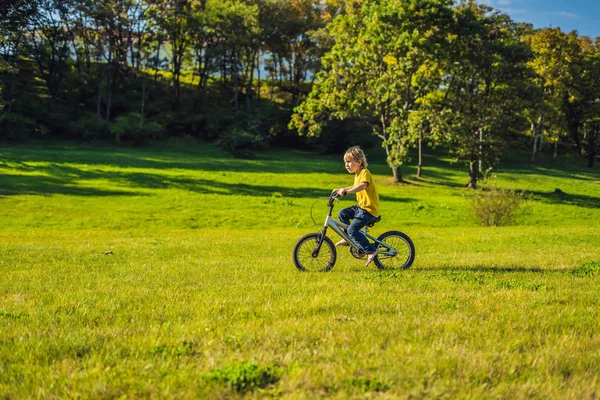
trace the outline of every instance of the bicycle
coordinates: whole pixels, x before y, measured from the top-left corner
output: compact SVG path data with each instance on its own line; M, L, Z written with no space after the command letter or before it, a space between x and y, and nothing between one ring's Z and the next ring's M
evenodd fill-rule
M329 228L343 238L350 247L350 252L356 259L364 259L367 255L360 246L346 232L348 225L332 218L333 209L338 199L338 195L335 191L330 195L327 205L329 209L322 231L306 234L297 241L293 251L293 261L297 269L304 272L309 271L329 272L335 264L337 257L337 250L332 240L326 234ZM378 250L379 254L374 260L375 265L381 270L388 269L407 269L413 264L415 257L415 250L413 242L408 235L399 231L387 231L376 238L368 234L369 228L381 220L381 216L366 226L362 231ZM311 210L311 217L315 223L312 213L315 202Z

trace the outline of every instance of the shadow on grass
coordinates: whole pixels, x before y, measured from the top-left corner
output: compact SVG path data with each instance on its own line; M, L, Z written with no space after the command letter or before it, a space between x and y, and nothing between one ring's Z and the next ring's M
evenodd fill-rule
M181 189L202 194L237 195L259 197L271 197L278 193L283 197L294 198L311 198L328 197L330 189L310 188L293 189L289 187L269 185L253 185L241 183L228 183L216 180L198 179L179 176L162 175L157 173L89 170L83 170L67 165L51 164L34 168L41 175L10 175L6 174L0 176L0 195L6 196L30 194L37 195L46 195L63 194L83 196L130 196L147 195L138 189ZM77 181L107 181L132 189L128 191L107 190L96 187L77 187ZM397 198L383 195L381 199L388 202L409 202L414 200L407 198Z
M564 179L568 179L584 181L597 181L600 177L598 171L591 169L583 170L582 168L570 167L565 167L566 169L559 169L532 165L527 168L520 168L515 164L508 164L498 170L499 173L506 172L510 172L511 174L526 175L540 175Z
M82 164L90 166L109 166L125 168L202 170L211 172L280 173L333 173L344 172L343 162L327 157L321 157L294 151L283 151L280 156L276 153L251 159L238 159L230 157L210 146L163 150L159 147L148 149L95 148L82 146L75 149L70 147L45 149L35 148L31 149L15 147L15 151L10 151L0 148L0 165L20 171L31 171L38 170L38 166L28 165L33 163L70 164Z
M10 175L5 174L0 176L0 196L4 197L18 195L53 195L58 194L82 196L131 196L133 192L113 190L107 190L96 188L74 186L67 180L52 177L44 176Z
M452 174L445 174L435 171L429 171L418 178L416 176L412 178L416 185L424 184L444 186L449 188L458 189L466 189L466 184L458 182L452 180Z
M41 195L64 194L87 196L143 195L140 189L155 189L178 188L200 193L229 194L270 197L275 193L294 198L314 198L328 196L329 188L310 188L294 189L282 186L229 183L207 179L193 179L185 176L186 171L206 171L208 177L217 173L265 173L288 174L317 173L336 175L345 174L340 156L322 156L305 152L291 151L272 152L251 160L231 158L213 146L201 145L155 146L151 148L94 147L82 145L58 145L52 142L48 148L39 145L25 146L0 147L0 166L10 171L27 173L23 175L13 174L0 175L0 195L37 194ZM451 167L428 155L423 177L413 181L412 185L429 184L463 189L463 184L456 181L460 166ZM600 198L590 196L536 192L528 191L543 201L554 204L567 204L590 208L600 207ZM510 173L539 174L586 181L595 179L597 172L567 171L531 166L531 168L510 168ZM82 186L75 181L100 180L110 181L131 189L126 191ZM374 173L391 176L389 168L384 164L373 164L369 167ZM99 170L108 166L122 168L136 168L144 171L113 171ZM382 201L405 202L410 200L384 196ZM414 172L414 166L407 166L404 170L406 176ZM86 170L80 169L78 164L88 166ZM169 176L159 172L169 170ZM27 175L34 172L40 175Z
M551 270L538 268L514 266L508 267L498 267L483 265L474 265L476 266L464 267L420 267L415 269L415 271L439 271L451 273L455 272L466 273L464 272L481 273L501 274L506 273L543 273L558 272L555 270Z
M558 193L554 192L525 191L543 202L555 205L559 204L562 205L572 205L585 208L600 208L600 198L591 196L576 194L571 194L563 192Z

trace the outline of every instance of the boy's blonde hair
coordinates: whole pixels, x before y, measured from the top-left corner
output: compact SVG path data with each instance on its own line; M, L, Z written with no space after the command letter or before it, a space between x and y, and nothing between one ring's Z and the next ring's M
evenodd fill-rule
M344 161L345 161L350 158L356 161L361 163L363 168L367 168L367 160L365 155L362 149L358 146L353 146L348 149L344 155Z

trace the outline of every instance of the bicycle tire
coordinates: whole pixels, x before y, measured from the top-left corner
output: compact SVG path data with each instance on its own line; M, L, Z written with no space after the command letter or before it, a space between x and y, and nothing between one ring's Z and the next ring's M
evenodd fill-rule
M382 256L377 256L374 261L376 265L380 270L407 269L412 265L415 259L415 248L413 243L409 236L402 232L398 231L389 231L382 234L378 237L378 241L391 245L398 253L397 255L392 257ZM383 248L380 244L379 249Z
M321 234L317 233L311 233L303 236L297 241L293 251L293 262L297 269L303 272L327 272L331 270L335 264L337 256L337 252L334 244L331 239L325 236L319 254L316 258L311 256L320 239Z

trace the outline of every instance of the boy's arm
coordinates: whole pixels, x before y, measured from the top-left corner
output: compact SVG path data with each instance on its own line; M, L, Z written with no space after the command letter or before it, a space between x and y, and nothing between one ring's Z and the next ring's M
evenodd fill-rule
M361 182L361 183L357 185L352 187L342 188L337 190L339 196L344 196L348 194L358 193L359 192L365 189L366 189L369 184L368 182Z

